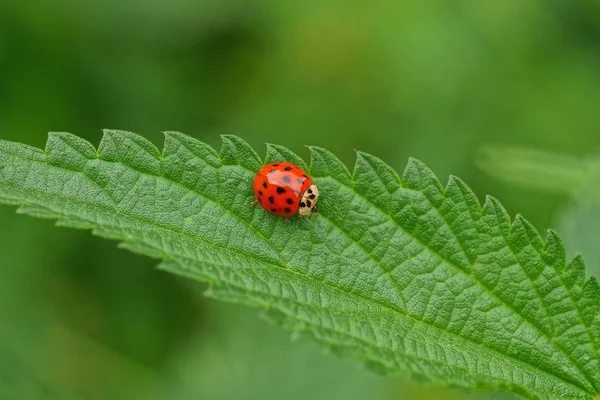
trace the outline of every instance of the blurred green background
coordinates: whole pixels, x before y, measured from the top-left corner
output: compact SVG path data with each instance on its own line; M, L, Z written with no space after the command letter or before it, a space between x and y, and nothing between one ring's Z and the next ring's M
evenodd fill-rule
M43 147L48 131L70 131L98 144L102 127L138 131L160 145L162 130L180 130L218 147L221 133L237 133L263 154L265 141L282 144L307 157L306 144L328 147L351 167L355 148L375 154L401 171L410 155L425 161L445 183L449 173L462 177L481 199L488 193L500 199L511 215L521 212L540 229L554 228L567 240L569 255L582 251L591 273L600 266L600 251L595 240L600 230L600 158L600 3L595 0L571 2L533 0L404 2L400 1L178 0L115 1L34 0L0 3L0 137ZM51 222L16 215L13 209L1 207L0 212L0 399L350 399L515 399L505 394L467 394L456 390L422 388L405 379L379 377L351 363L326 355L312 343L292 343L288 334L260 320L256 312L202 298L203 286L153 270L155 262L117 249L114 243L92 237L89 233L55 228Z

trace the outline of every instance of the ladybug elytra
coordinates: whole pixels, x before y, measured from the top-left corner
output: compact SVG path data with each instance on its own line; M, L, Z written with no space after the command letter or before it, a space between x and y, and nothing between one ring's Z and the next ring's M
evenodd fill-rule
M259 203L265 210L273 214L283 216L288 218L297 214L299 218L305 216L311 216L318 211L317 203L319 195L318 187L312 183L312 179L307 173L292 163L286 162L277 162L266 165L259 170L254 179L254 193L256 200L253 204Z

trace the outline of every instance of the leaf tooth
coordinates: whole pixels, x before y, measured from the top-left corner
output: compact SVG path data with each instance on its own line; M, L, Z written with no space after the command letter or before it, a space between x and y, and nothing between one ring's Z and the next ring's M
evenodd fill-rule
M564 245L562 241L558 235L552 230L547 230L547 237L543 252L544 261L558 271L564 270L566 265L566 253Z
M479 219L481 215L481 205L476 195L466 183L458 177L451 175L444 190L444 196L447 198L451 198L456 203L462 203L466 204L472 219L475 220Z
M106 129L98 150L99 158L105 161L114 162L119 162L132 168L137 170L155 175L160 174L160 164L161 154L157 147L145 138L137 134L131 132L116 130L110 130Z
M210 263L203 263L199 261L198 263L192 266L189 262L181 262L180 260L176 260L172 258L165 258L155 267L159 270L172 273L176 275L200 281L209 283L209 290L212 285L221 283L220 282L216 282L214 278L204 273L201 267L203 265L207 265Z
M595 276L590 276L583 286L583 292L579 304L579 313L586 327L592 327L592 333L594 340L596 350L600 344L600 335L596 329L599 324L600 317L598 314L600 311L600 286Z
M161 152L154 144L144 137L136 133L120 130L104 129L104 136L107 136L119 142L119 144L130 145L137 145L142 150L146 151L150 155L157 159L161 159Z
M374 172L377 177L386 188L389 193L392 193L399 189L401 180L397 172L381 159L368 153L357 151L357 157L354 172L353 179L355 182L363 178L360 176L364 174L370 175ZM372 177L370 177L364 180L368 180Z
M126 239L125 235L123 231L117 228L110 226L103 226L99 225L95 226L91 233L94 235L105 239L121 241Z
M38 148L26 144L15 142L8 141L0 139L0 165L7 161L7 158L12 155L30 160L37 161L44 161L46 156L44 151Z
M582 293L577 305L578 307L579 313L593 340L593 346L596 353L592 356L597 359L594 362L597 367L598 350L600 346L600 286L596 277L592 276L584 282Z
M386 213L391 214L398 210L399 206L398 203L400 199L397 195L396 197L391 196L399 191L400 187L400 180L397 174L386 164L380 159L369 154L357 151L357 156L352 178L355 191L359 193Z
M18 214L28 215L33 217L45 219L56 219L60 216L57 213L45 207L37 205L31 204L22 204L17 210Z
M508 213L499 201L495 197L487 195L484 205L482 208L482 218L488 219L492 218L496 220L496 222L491 222L486 225L493 226L499 226L503 234L506 236L508 235L511 225L511 221L510 217Z
M600 285L597 278L592 275L585 282L583 286L583 297L593 300L597 308L600 308L600 293Z
M229 285L218 282L211 282L208 287L203 293L205 297L212 298L212 299L229 303L254 307L266 307L266 303L261 303L254 299L246 297L244 292ZM205 281L209 281L200 277L199 279L203 279Z
M330 176L343 184L350 186L352 185L352 181L350 172L343 162L332 153L324 148L313 146L308 146L311 154L310 172L312 176L317 177L324 176L322 177Z
M272 307L268 307L268 304L258 304L264 308L260 314L260 318L274 325L282 328L289 331L294 331L294 333L297 337L301 335L301 332L306 330L308 327L306 323L300 319L291 317L282 312L277 309Z
M512 226L512 230L517 229L521 230L527 237L528 242L537 250L541 252L544 248L544 242L541 236L535 227L525 218L521 214L517 214L513 222Z
M0 204L10 206L19 206L21 205L21 201L13 198L8 197L6 194L0 194ZM1 167L0 169L1 171Z
M578 254L573 259L562 273L562 277L565 284L568 289L571 289L575 286L583 287L585 279L585 264L584 260L582 256Z
M591 334L593 338L593 344L595 349L599 349L600 349L600 316L597 312L596 315L592 317L592 321L590 325L590 328ZM599 353L598 350L596 352L597 354L591 356L597 358Z
M94 225L90 222L85 220L74 216L62 216L56 221L56 226L61 227L74 229L85 230L94 230Z
M123 241L119 242L118 247L132 252L139 255L144 255L153 258L158 259L162 259L166 257L166 255L163 251L158 249L143 242L138 240L130 240L126 238Z
M410 157L402 175L402 183L404 187L422 192L432 202L434 206L438 207L443 200L443 188L435 173L421 161L415 158Z
M528 265L525 271L530 278L535 279L544 269L544 263L539 254L543 249L544 244L540 235L530 223L519 214L515 218L510 228L508 239L510 248L522 265Z
M246 141L235 135L222 135L222 147L220 155L224 165L240 165L252 171L257 171L262 164L260 158L251 146Z
M265 160L265 163L270 163L279 161L283 161L290 162L305 170L308 170L308 166L306 165L305 161L296 154L284 146L268 143L267 144L267 152Z
M199 158L214 167L218 167L222 164L219 155L213 147L199 140L177 131L165 131L165 145L163 153L163 157L166 158L170 156L177 156L188 160L189 156L183 157L182 152L187 152L191 155Z
M97 152L94 146L86 140L78 136L68 132L49 132L45 150L47 154L52 150L53 146L61 146L68 145L71 149L76 151L86 158L91 159L97 158Z
M89 160L96 159L97 155L96 150L91 143L79 137L67 132L49 132L45 153L50 164L76 171L82 171L86 166Z

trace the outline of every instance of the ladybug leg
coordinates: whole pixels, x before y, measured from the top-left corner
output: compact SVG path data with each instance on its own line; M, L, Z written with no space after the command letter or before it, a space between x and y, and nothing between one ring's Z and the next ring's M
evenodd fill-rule
M286 224L290 224L289 218L285 218L284 221Z
M254 200L250 205L251 208L255 206L258 202L257 200Z

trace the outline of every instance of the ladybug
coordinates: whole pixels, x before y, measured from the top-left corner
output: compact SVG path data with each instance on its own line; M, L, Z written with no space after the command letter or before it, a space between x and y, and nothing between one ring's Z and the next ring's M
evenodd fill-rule
M286 162L276 162L264 166L257 173L254 179L254 194L256 199L252 206L258 203L267 211L273 214L286 217L286 221L291 217L297 214L299 218L305 216L313 217L311 216L318 211L317 203L319 195L318 187L313 184L312 178L304 171L292 163Z

